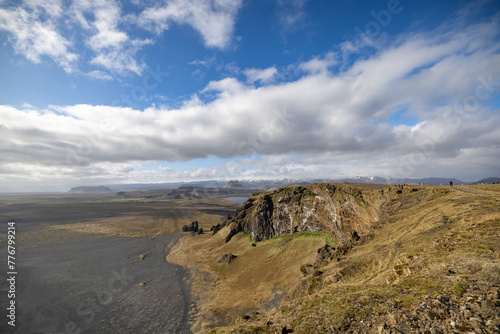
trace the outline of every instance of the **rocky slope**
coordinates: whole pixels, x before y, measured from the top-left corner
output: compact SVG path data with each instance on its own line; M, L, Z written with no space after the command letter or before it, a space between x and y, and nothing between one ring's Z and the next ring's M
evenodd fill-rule
M334 248L326 246L318 249L316 259L300 267L302 278L295 287L287 292L279 307L272 311L247 313L234 320L231 325L214 329L211 333L453 333L500 333L500 196L496 193L473 193L453 187L387 187L358 193L348 188L329 185L315 185L311 192L323 197L328 193L335 209L328 217L329 222L319 225L312 219L309 224L299 225L313 207L318 215L326 200L305 199L307 190L283 190L258 196L238 213L239 217L226 221L233 229L254 232L255 239L260 236L269 237L276 233L289 233L290 228L274 229L281 224L275 221L286 208L276 209L280 198L288 198L288 210L294 210L301 219L290 219L292 226L325 227L338 238L339 234L346 238L355 229L365 238L347 240ZM294 203L305 203L306 210L294 209ZM265 222L273 227L264 229ZM337 225L331 223L337 217ZM265 260L259 264L266 267ZM290 273L297 269L290 267Z
M283 235L288 235L298 232L311 232L322 231L330 233L338 243L349 240L353 234L364 235L368 233L368 226L377 219L377 213L375 207L364 198L361 190L346 186L341 187L331 184L315 184L305 187L300 186L283 188L278 190L253 194L237 211L234 217L227 219L221 226L230 226L230 232L225 241L229 241L237 232L244 232L250 234L253 240L260 241Z

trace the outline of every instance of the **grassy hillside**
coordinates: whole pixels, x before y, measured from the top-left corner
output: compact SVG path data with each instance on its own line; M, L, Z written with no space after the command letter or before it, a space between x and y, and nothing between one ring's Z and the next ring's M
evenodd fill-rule
M296 333L331 333L342 332L365 333L477 332L498 332L500 320L500 199L498 186L491 189L468 188L476 191L446 187L407 187L402 190L396 187L361 189L364 199L377 211L378 219L370 224L368 232L358 241L346 247L340 245L335 256L328 260L318 262L318 249L326 243L337 246L330 236L322 234L285 236L258 243L254 246L248 236L239 234L228 243L224 244L224 231L216 236L188 237L175 247L168 260L192 267L194 290L198 297L198 315L194 330L203 333L218 325L225 324L211 331L215 333L281 333L285 328ZM229 265L216 262L224 253L232 253L238 256Z

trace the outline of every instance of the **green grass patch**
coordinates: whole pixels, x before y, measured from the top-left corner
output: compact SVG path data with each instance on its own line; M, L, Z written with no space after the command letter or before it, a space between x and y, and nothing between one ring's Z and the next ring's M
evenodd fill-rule
M458 297L462 297L464 295L468 288L468 284L467 284L463 282L458 282L453 285L450 292L454 295Z
M402 295L400 298L401 302L401 306L404 307L409 307L416 302L416 298L414 296L410 295Z
M403 288L412 294L417 296L430 295L430 296L442 294L445 290L445 282L443 282L437 277L433 277L417 275L412 275L401 280L397 285Z
M323 239L327 245L334 247L338 246L335 240L331 238L330 234L328 232L320 231L314 232L299 232L289 235L285 235L277 236L273 238L258 242L257 244L264 244L268 242L273 242L277 240L287 241L291 241L297 239L312 238ZM243 232L239 232L232 238L243 239L247 239L249 243L255 243L255 241L251 238L251 234Z
M247 239L249 243L254 243L255 241L251 238L251 234L243 232L238 232L233 238L234 240L239 239Z
M262 241L261 242L263 243L268 242L274 240L281 240L290 241L295 239L306 238L315 238L324 239L325 243L330 246L335 247L339 246L338 245L334 239L332 238L328 232L320 231L316 231L314 232L299 232L287 235L276 236L276 237Z
M423 252L424 250L422 248L418 248L406 254L410 257L413 256L414 256L418 254Z

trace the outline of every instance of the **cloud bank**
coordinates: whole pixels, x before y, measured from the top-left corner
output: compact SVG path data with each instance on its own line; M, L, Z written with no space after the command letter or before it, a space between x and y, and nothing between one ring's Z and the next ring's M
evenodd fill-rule
M0 127L2 159L0 182L7 184L15 182L18 175L26 175L34 181L47 180L139 181L156 182L175 179L242 178L290 176L311 178L362 175L399 176L450 175L467 179L498 173L500 137L500 112L493 103L500 93L500 46L498 40L500 29L498 18L485 22L454 29L442 27L432 32L401 35L391 44L369 57L348 65L334 63L342 61L342 55L330 54L296 65L300 69L310 69L299 79L254 87L252 81L275 77L277 69L247 70L248 82L243 82L231 77L209 83L205 89L187 100L178 108L163 106L137 110L130 108L88 105L56 106L40 109L0 106ZM169 162L208 158L218 157L221 164L178 171L167 167ZM160 161L164 165L153 170L145 169L142 164ZM118 44L123 37L107 37ZM405 125L404 119L415 120ZM216 98L205 100L207 94Z

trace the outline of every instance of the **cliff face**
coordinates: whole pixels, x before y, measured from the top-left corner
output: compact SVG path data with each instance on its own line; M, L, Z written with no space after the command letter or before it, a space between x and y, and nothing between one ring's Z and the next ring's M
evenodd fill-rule
M354 230L360 235L366 234L369 223L376 220L376 211L363 197L362 192L346 185L341 186L330 184L314 184L309 186L289 187L270 192L257 193L252 195L237 211L234 217L228 219L224 222L224 226L230 226L231 231L225 241L229 241L236 233L242 231L250 234L255 241L261 241L277 236L301 232L327 231L339 242L350 239Z

